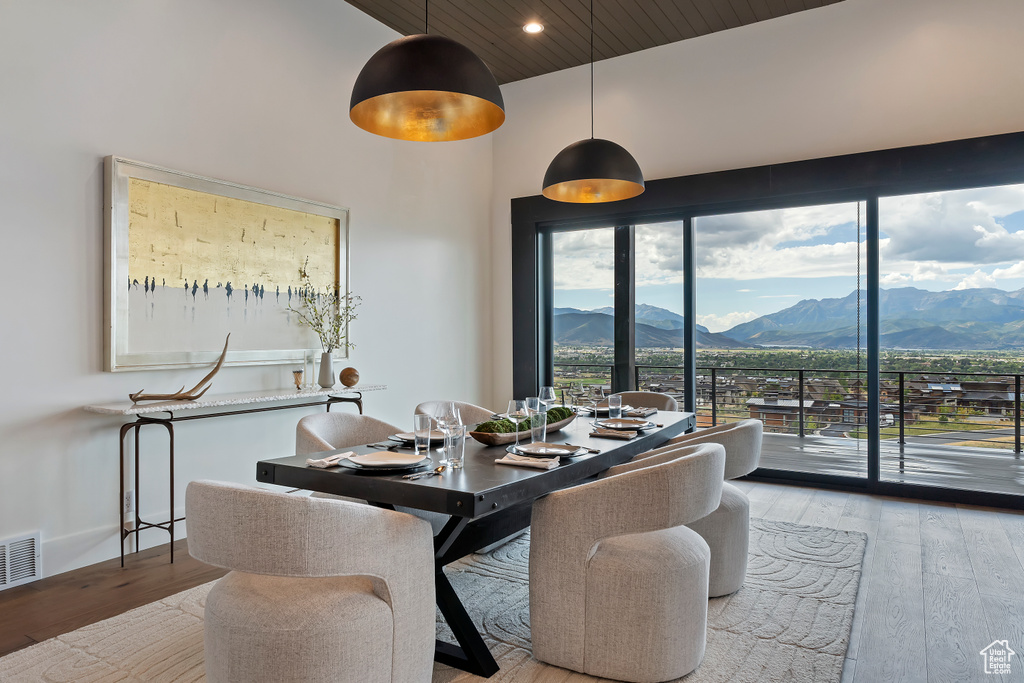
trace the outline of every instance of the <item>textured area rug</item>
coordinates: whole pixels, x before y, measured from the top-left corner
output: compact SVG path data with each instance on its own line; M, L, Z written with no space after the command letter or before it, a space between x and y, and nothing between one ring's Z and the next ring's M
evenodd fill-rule
M735 595L710 600L707 651L701 667L681 680L686 683L778 681L839 682L849 639L866 539L865 534L754 519L751 526L750 559L746 583ZM133 681L175 682L204 680L202 631L203 605L210 583L0 658L0 681L90 682ZM451 581L482 632L501 669L489 682L580 683L602 680L543 664L531 657L528 600L528 534L486 555L474 555L449 567ZM484 679L435 664L434 683L462 683ZM452 640L446 626L439 620L439 638Z

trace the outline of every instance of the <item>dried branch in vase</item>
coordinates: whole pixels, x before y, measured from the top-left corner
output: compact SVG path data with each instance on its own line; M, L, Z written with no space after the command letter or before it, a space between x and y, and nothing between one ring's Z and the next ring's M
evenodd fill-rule
M299 308L289 306L288 310L296 314L300 324L310 328L318 337L325 353L331 353L336 349L346 351L355 345L348 340L348 331L349 323L357 318L355 310L360 304L362 298L349 293L342 295L337 287L329 288L323 293L312 285L306 267L308 260L299 271L303 286L298 290Z

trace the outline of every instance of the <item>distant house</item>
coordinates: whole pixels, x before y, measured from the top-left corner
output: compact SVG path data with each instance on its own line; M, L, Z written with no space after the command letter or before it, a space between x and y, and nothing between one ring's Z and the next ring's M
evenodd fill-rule
M957 406L984 411L987 415L1002 416L1013 416L1016 400L1015 386L1013 382L1006 380L1000 381L965 381L961 383L962 389L962 394L957 400Z
M750 398L746 402L750 418L761 420L766 431L784 432L798 431L799 425L801 402L797 399L773 398ZM814 401L806 398L802 405L806 415L813 405Z
M841 423L855 425L863 425L867 423L867 401L861 400L845 400L830 402L823 406L819 404L815 406L815 413L820 412L822 422ZM892 426L898 423L899 405L882 403L879 408L881 426ZM910 414L906 413L905 418L909 418Z

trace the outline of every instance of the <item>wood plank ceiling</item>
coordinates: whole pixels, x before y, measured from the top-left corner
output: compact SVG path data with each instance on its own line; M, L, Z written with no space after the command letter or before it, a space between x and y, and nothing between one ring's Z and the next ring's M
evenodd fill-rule
M500 84L507 83L587 63L590 58L589 33L589 0L432 0L429 5L429 32L445 35L469 47L487 63ZM595 0L595 59L600 60L835 3L842 0ZM346 0L351 4L403 35L424 33L425 0ZM533 35L525 33L522 28L530 20L544 24L544 32Z

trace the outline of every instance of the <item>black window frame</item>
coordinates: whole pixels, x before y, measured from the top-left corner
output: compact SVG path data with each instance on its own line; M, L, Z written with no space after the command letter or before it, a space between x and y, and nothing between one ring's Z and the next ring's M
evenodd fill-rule
M1024 496L945 488L880 480L879 463L879 298L878 201L882 197L1024 183L1024 131L997 135L647 181L645 192L636 198L609 204L564 204L537 195L511 199L512 265L513 392L518 396L535 395L540 385L552 383L553 340L550 331L553 306L551 236L553 231L615 226L629 229L638 224L683 220L684 226L685 410L694 412L696 375L693 219L701 216L859 201L866 202L866 290L868 369L868 474L867 479L762 469L751 478L802 483L890 495L1024 509ZM618 291L620 279L616 277L616 340L633 327L634 310L625 308L631 297Z

